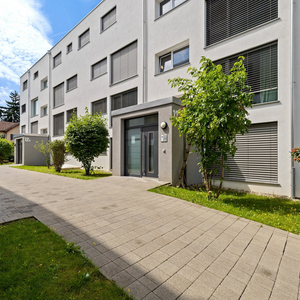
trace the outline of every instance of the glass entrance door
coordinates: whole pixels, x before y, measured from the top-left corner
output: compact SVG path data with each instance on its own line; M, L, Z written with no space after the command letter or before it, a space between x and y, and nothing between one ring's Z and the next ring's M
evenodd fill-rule
M139 128L133 128L135 129L130 129L126 130L126 149L125 154L126 156L125 161L125 165L126 175L131 176L141 176L141 129Z

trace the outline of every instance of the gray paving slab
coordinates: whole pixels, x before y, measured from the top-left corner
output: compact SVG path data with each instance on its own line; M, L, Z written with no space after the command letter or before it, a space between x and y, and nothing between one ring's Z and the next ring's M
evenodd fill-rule
M299 277L300 273L300 236L228 214L170 197L152 193L147 190L158 185L157 181L137 178L119 177L111 177L90 181L86 181L15 169L5 166L0 166L0 223L33 216L61 235L68 241L80 246L103 274L126 290L137 300L160 300L179 299L183 300L210 299L243 299L300 299Z

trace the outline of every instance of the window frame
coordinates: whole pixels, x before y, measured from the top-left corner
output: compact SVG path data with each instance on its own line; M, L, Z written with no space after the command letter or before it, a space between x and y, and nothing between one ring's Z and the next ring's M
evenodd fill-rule
M36 80L39 76L39 72L37 71L36 71L33 76L33 80Z
M48 105L45 105L41 107L41 117L42 117L48 116ZM46 107L46 114L44 114L44 111Z
M159 57L159 73L157 74L161 74L172 70L178 68L187 64L190 64L190 47L191 46L187 45L182 47L181 47L175 50L170 51L160 56ZM188 61L186 62L180 63L182 64L176 64L178 65L174 66L174 53L181 51L187 49L188 49L189 51ZM162 64L161 62L163 58L167 57L167 56L171 55L171 68L167 70L162 71L162 67L161 69Z
M53 115L53 135L54 137L63 136L65 131L65 125L64 112L63 112ZM56 130L57 129L59 128L55 127L58 125L55 123L55 120L59 117L63 116L61 117L63 117L63 121L62 123L63 129L63 133L61 134L55 134L57 133Z
M31 134L38 134L38 121L33 121L35 122L31 122L31 129L30 127L31 131ZM32 132L32 128L33 124L35 125L36 123L37 127L37 132L35 133Z
M64 92L65 94L64 87L64 82L63 82L59 84L54 87L53 88L53 109L54 109L61 106L65 104L64 101L65 101L65 97ZM58 105L55 105L55 88L59 87L60 86L63 85L62 89L63 93L63 103Z
M26 132L26 125L22 125L21 128L21 134L25 134ZM24 128L24 132L23 130Z
M28 80L26 79L23 83L23 91L27 90L28 88Z
M73 51L73 43L72 42L70 43L66 46L67 50L66 48L66 54L68 54ZM69 50L69 48L71 45L71 50Z
M53 68L51 69L53 69L60 65L61 63L62 65L62 52L61 51L53 57ZM60 57L60 62L56 64L55 65L55 60L56 60L59 55Z
M184 0L180 3L176 5L175 6L175 1L177 0L163 0L158 3L158 18L159 18L167 14L181 5L188 1L189 0ZM163 13L162 12L162 7L163 5L168 3L169 1L171 5L171 7L167 12Z
M92 102L91 103L91 109L93 116L96 112L94 111L94 107L97 103L104 102L105 102L105 112L101 111L101 115L106 115L107 113L107 99L106 97Z
M122 109L128 107L133 106L138 104L138 88L136 87L131 89L130 89L117 94L111 96L111 111L116 111L114 110ZM131 105L127 106L123 106L122 104L124 95L129 93L135 91L136 93L136 104ZM113 109L114 105L113 104L114 98L118 96L121 96L121 108Z
M39 115L38 110L39 110L38 107L38 98L34 98L36 99L32 99L31 102L31 117L35 117ZM34 112L36 109L36 114L34 114Z
M90 43L90 28L87 28L83 33L78 36L78 50L79 50L89 43ZM81 39L84 34L86 33L89 32L89 37L88 41L84 44L82 46L81 42Z
M75 75L71 77L66 80L66 93L67 93L77 88L78 88L78 77L76 73ZM74 87L70 89L68 89L69 84L69 80L73 79L74 78L76 77L76 87Z
M26 113L26 102L25 104L21 105L21 114ZM23 110L23 108L24 108L24 109Z
M93 80L102 76L108 73L107 68L108 64L107 63L107 57L104 58L97 62L92 65L91 66L91 80ZM106 60L106 71L103 73L97 76L93 77L93 67L97 65L98 63L99 65L102 61Z
M100 33L104 32L105 31L117 22L117 10L117 6L115 6L111 9L105 14L101 17L100 22ZM103 19L113 11L114 10L116 11L115 14L115 21L105 28L104 29L103 23Z
M73 112L76 111L76 116L78 116L77 111L78 113L77 107L75 107L66 111L66 123L67 125L72 117ZM69 115L70 114L72 115Z
M41 80L41 91L46 90L44 89L48 88L48 77L47 77ZM44 88L44 83L47 82L47 86L45 87Z

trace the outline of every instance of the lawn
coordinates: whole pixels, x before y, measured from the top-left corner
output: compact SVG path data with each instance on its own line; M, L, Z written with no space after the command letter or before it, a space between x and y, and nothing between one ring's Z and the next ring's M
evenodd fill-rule
M112 282L106 279L98 270L73 244L69 244L43 224L34 219L24 219L4 225L0 225L0 239L1 243L0 252L0 300L13 299L85 299L125 299L132 299L123 290L119 288Z
M49 169L45 166L12 166L12 168L22 169L25 170L38 172L56 175L86 180L91 180L110 176L113 174L102 171L97 170L93 172L93 173L89 175L85 175L85 171L80 169L73 169L63 170L59 173L55 171L54 167L50 167Z
M186 189L180 188L176 188L169 186L162 186L149 190L153 192L174 197L198 204L207 207L232 214L241 217L249 219L300 235L300 201L296 201L279 198L260 196L252 194L233 191L224 191L217 200L207 200L207 193L201 188Z

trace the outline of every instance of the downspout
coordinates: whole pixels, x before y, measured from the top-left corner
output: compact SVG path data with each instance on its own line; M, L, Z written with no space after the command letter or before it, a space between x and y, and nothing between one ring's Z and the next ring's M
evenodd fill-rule
M48 78L48 140L51 141L51 115L52 111L51 106L51 83L52 85L51 78L51 52L49 49L48 53L49 57L49 61Z
M143 0L142 3L143 16L142 20L143 22L142 31L143 29L142 37L142 41L143 63L142 62L143 70L143 75L142 82L143 80L142 86L143 94L142 99L142 103L145 103L146 101L146 92L145 87L146 89L146 82L145 84L146 78L145 74L146 70L145 61L146 56L145 53L146 49L145 45L146 41L146 13L147 7L145 3L145 0Z
M28 74L27 78L28 86L28 105L27 103L28 111L27 115L28 117L28 122L27 133L31 133L30 123L30 119L32 110L30 98L30 70L28 70L27 74Z
M294 64L294 0L291 0L291 149L294 149L295 145L294 144L294 87L295 83ZM296 186L295 179L295 165L294 160L295 159L291 158L291 197L295 199L295 190Z

